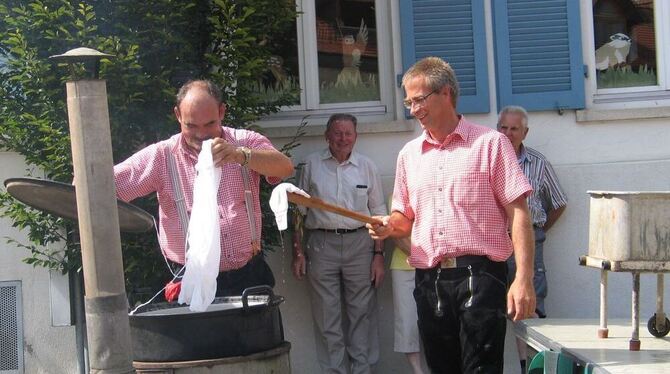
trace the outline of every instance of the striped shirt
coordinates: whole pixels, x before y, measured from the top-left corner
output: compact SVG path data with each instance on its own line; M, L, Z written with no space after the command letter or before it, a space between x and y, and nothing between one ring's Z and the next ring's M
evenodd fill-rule
M197 154L186 147L182 134L177 134L166 140L148 146L114 167L117 196L125 202L156 192L159 204L159 243L167 258L179 264L185 264L185 241L178 215L172 183L168 170L164 148L168 147L174 156L189 217L192 208L193 198L193 188L196 172ZM217 196L218 203L221 243L220 272L239 268L245 265L252 256L251 231L244 200L244 185L240 165L230 163L222 166L222 175ZM252 131L222 127L223 138L230 143L255 149L275 149L268 139L261 135ZM250 169L254 213L257 234L261 232L261 215L259 195L260 174ZM278 183L280 178L266 178L271 183Z
M561 207L567 205L567 199L560 185L557 177L551 165L544 155L532 148L522 145L521 146L521 152L518 158L519 164L530 183L533 189L532 193L528 196L527 201L531 214L533 224L538 227L543 227L547 219L547 212Z
M507 232L508 220L504 207L520 197L526 195L531 191L531 187L518 165L513 147L505 136L492 129L470 123L462 115L458 125L442 144L437 143L425 131L422 136L409 142L399 153L397 164L392 210L400 212L413 221L409 264L417 268L431 268L438 264L442 258L466 255L485 255L494 261L505 261L512 253L513 249L510 237Z

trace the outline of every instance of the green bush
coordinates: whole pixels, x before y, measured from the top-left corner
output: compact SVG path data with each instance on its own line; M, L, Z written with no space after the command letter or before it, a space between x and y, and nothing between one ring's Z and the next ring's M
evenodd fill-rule
M55 0L29 1L4 0L0 5L0 149L17 152L25 158L29 166L25 174L68 183L72 180L72 166L66 107L65 82L83 71L80 65L71 70L47 60L49 56L63 53L77 47L89 47L116 57L101 60L100 75L107 83L114 162L121 161L140 148L180 131L172 111L176 89L188 79L208 77L223 87L228 105L227 124L236 127L246 127L263 116L277 111L296 94L290 91L269 100L251 88L257 87L257 79L267 68L267 60L277 46L275 38L284 36L296 20L295 2L287 0L225 0L77 1ZM13 243L30 251L26 263L66 272L81 267L78 240L72 223L26 207L3 192L0 196L0 214L11 219L15 227L27 230L30 243ZM168 278L154 234L122 234L124 263L129 294L138 287L157 287ZM151 212L157 212L155 196L134 203ZM276 235L265 235L266 245L277 242Z

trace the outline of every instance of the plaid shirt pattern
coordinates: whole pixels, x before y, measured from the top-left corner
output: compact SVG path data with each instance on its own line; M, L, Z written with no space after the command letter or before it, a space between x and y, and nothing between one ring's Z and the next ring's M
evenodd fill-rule
M520 168L512 145L505 136L492 129L470 123L461 115L458 125L441 145L426 133L404 146L398 157L392 210L401 212L413 222L409 264L417 268L430 268L436 266L442 258L466 255L485 255L494 261L504 261L510 256L513 250L508 231L508 221L504 207L518 198L531 192L531 186Z
M148 146L114 167L117 196L125 202L156 192L159 204L159 243L166 257L172 261L181 264L185 264L185 239L178 217L172 183L168 170L165 150L166 146L174 156L189 217L193 201L193 186L196 174L197 155L188 149L180 133L166 140ZM219 266L220 272L241 268L252 258L251 232L244 199L244 186L240 164L227 164L222 167L222 175L217 196L218 204L221 241L221 257ZM252 131L222 127L223 138L230 143L246 146L252 149L275 149L268 139L261 135ZM261 215L259 195L260 174L250 170L252 194L254 198L253 206L257 233L261 232ZM267 178L268 182L275 184L279 182L281 178Z

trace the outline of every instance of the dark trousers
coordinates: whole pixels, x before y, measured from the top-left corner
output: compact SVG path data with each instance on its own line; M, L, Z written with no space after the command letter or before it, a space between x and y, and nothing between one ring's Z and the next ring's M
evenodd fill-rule
M245 288L262 285L267 285L274 288L275 282L273 274L269 266L265 261L262 253L253 257L246 265L241 268L229 271L219 273L217 280L217 290L216 297L227 296L240 296Z
M414 296L417 306L419 332L423 343L427 363L432 373L503 373L504 346L506 325L506 284L507 270L505 262L493 262L483 257L484 260L466 267L446 269L417 269L416 274Z

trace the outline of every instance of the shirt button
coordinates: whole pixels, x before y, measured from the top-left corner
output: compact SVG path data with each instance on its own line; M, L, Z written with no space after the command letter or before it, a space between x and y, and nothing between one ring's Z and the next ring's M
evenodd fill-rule
M443 235L443 232L439 232L439 235Z
M442 213L442 209L438 209L438 213Z
M438 188L438 191L442 191L442 188Z

